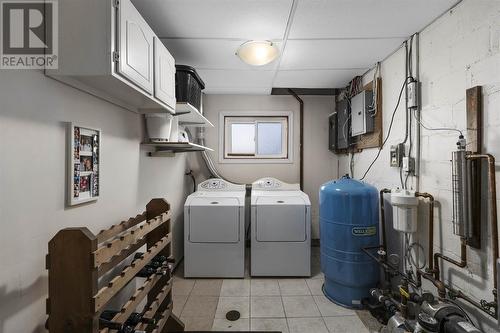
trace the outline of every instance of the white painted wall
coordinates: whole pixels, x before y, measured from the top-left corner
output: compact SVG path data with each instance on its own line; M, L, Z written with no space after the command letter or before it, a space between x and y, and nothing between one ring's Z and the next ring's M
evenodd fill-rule
M172 205L174 219L174 233L182 239L182 207L187 193L191 188L190 180L183 175L187 166L185 154L172 158L150 158L139 148L142 137L142 121L140 116L117 107L48 78L38 71L4 71L0 73L0 255L0 332L17 333L45 332L45 300L47 296L47 272L44 268L48 242L58 230L70 226L85 226L95 233L104 228L143 211L147 202L154 197L165 197ZM70 121L102 129L101 180L101 197L97 202L70 208L65 208L66 173L66 147L65 124ZM180 256L182 243L178 242L174 253Z
M464 0L461 4L424 30L421 34L420 42L421 48L420 63L422 87L422 118L426 125L433 127L453 127L466 130L465 89L478 85L484 86L484 101L485 151L494 155L500 161L500 52L499 48L500 36L500 2L485 0ZM432 132L422 129L421 191L432 193L437 200L434 249L459 260L459 239L452 234L451 167L451 151L455 149L457 133L451 132ZM469 266L463 270L444 264L444 275L445 279L474 298L492 300L491 290L493 286L490 247L490 230L487 218L483 220L482 250L469 249L468 258ZM384 136L387 132L390 116L396 104L396 99L404 79L404 50L400 50L382 63ZM401 141L404 136L404 105L397 112L394 128L390 138L366 180L379 188L400 186L398 169L389 168L389 146ZM360 178L378 151L371 149L355 155L355 176ZM488 332L498 332L495 322L485 315L477 314L476 321ZM427 241L425 234L427 224L425 213L419 218L420 229L417 240L426 245ZM342 156L341 160L343 173L348 171L348 158ZM415 179L411 178L411 186L415 188ZM371 80L370 73L364 81ZM431 286L426 286L430 290L436 290ZM497 166L497 178L500 176ZM426 212L423 206L420 212ZM483 201L487 201L486 193Z
M206 145L214 149L211 154L217 167L223 176L232 181L250 184L261 177L274 177L289 183L299 183L299 105L295 98L290 96L272 96L260 95L256 96L234 95L206 95L204 99L204 115L216 126L205 131ZM243 111L293 111L293 163L251 163L243 164L219 163L219 113L224 112L239 112ZM328 152L328 115L334 111L334 98L322 96L300 96L304 101L304 189L311 199L312 211L312 234L315 239L319 238L318 215L318 194L320 185L337 176L337 160L334 154Z

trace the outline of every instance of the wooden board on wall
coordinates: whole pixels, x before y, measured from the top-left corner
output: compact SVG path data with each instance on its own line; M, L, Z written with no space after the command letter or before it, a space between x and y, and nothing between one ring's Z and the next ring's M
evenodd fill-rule
M467 150L471 151L475 153L481 154L483 149L482 143L483 137L483 124L482 91L481 85L466 90L466 106L467 128L466 139L467 137ZM472 170L472 218L473 224L472 237L467 240L468 245L477 248L481 248L481 223L482 219L481 212L481 160L475 160L471 162Z
M377 107L377 113L375 117L374 124L374 130L372 133L359 136L356 146L357 150L372 148L378 148L382 145L383 137L382 98L382 79L378 77L377 82L377 99L376 103ZM373 91L373 81L364 86L363 90Z

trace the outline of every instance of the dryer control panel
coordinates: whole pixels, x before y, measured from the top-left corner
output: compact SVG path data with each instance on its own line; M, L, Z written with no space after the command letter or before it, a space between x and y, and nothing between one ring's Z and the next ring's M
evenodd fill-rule
M203 182L198 185L198 191L245 191L245 185L240 185L231 183L219 178L213 178L207 180Z
M252 188L256 190L267 190L271 191L276 190L300 190L300 185L298 184L291 184L285 183L277 179L269 177L265 178L263 178L256 181L252 184Z
M210 179L200 184L200 188L212 190L223 189L226 187L226 183L220 179Z
M280 188L281 186L281 182L275 179L271 178L265 178L267 179L262 179L253 185L259 188L268 188L266 189L275 188Z

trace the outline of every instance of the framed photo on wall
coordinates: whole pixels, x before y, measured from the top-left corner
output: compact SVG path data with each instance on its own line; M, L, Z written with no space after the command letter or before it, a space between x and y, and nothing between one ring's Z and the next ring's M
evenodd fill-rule
M69 180L68 181L68 205L71 206L91 201L95 201L99 198L100 188L100 163L101 141L101 130L78 125L70 122L68 128L69 136L68 169Z

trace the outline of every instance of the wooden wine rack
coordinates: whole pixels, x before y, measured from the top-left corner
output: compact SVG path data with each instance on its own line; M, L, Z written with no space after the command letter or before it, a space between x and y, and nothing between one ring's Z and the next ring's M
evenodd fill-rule
M95 235L84 227L62 229L50 241L46 264L49 274L49 296L47 300L47 312L48 316L47 327L50 333L117 333L107 328L99 329L99 317L110 301L126 286L134 279L138 272L156 256L161 255L172 261L171 252L170 206L164 199L153 199L147 204L145 212L102 231ZM146 298L146 304L141 313L146 321L137 325L136 330L158 333L184 331L184 325L172 312L172 279L170 269L167 275L152 275L143 282L112 320L112 322L123 324L142 302ZM120 270L118 266L144 245L148 247L142 258L137 258ZM104 277L111 282L99 287L99 279Z

